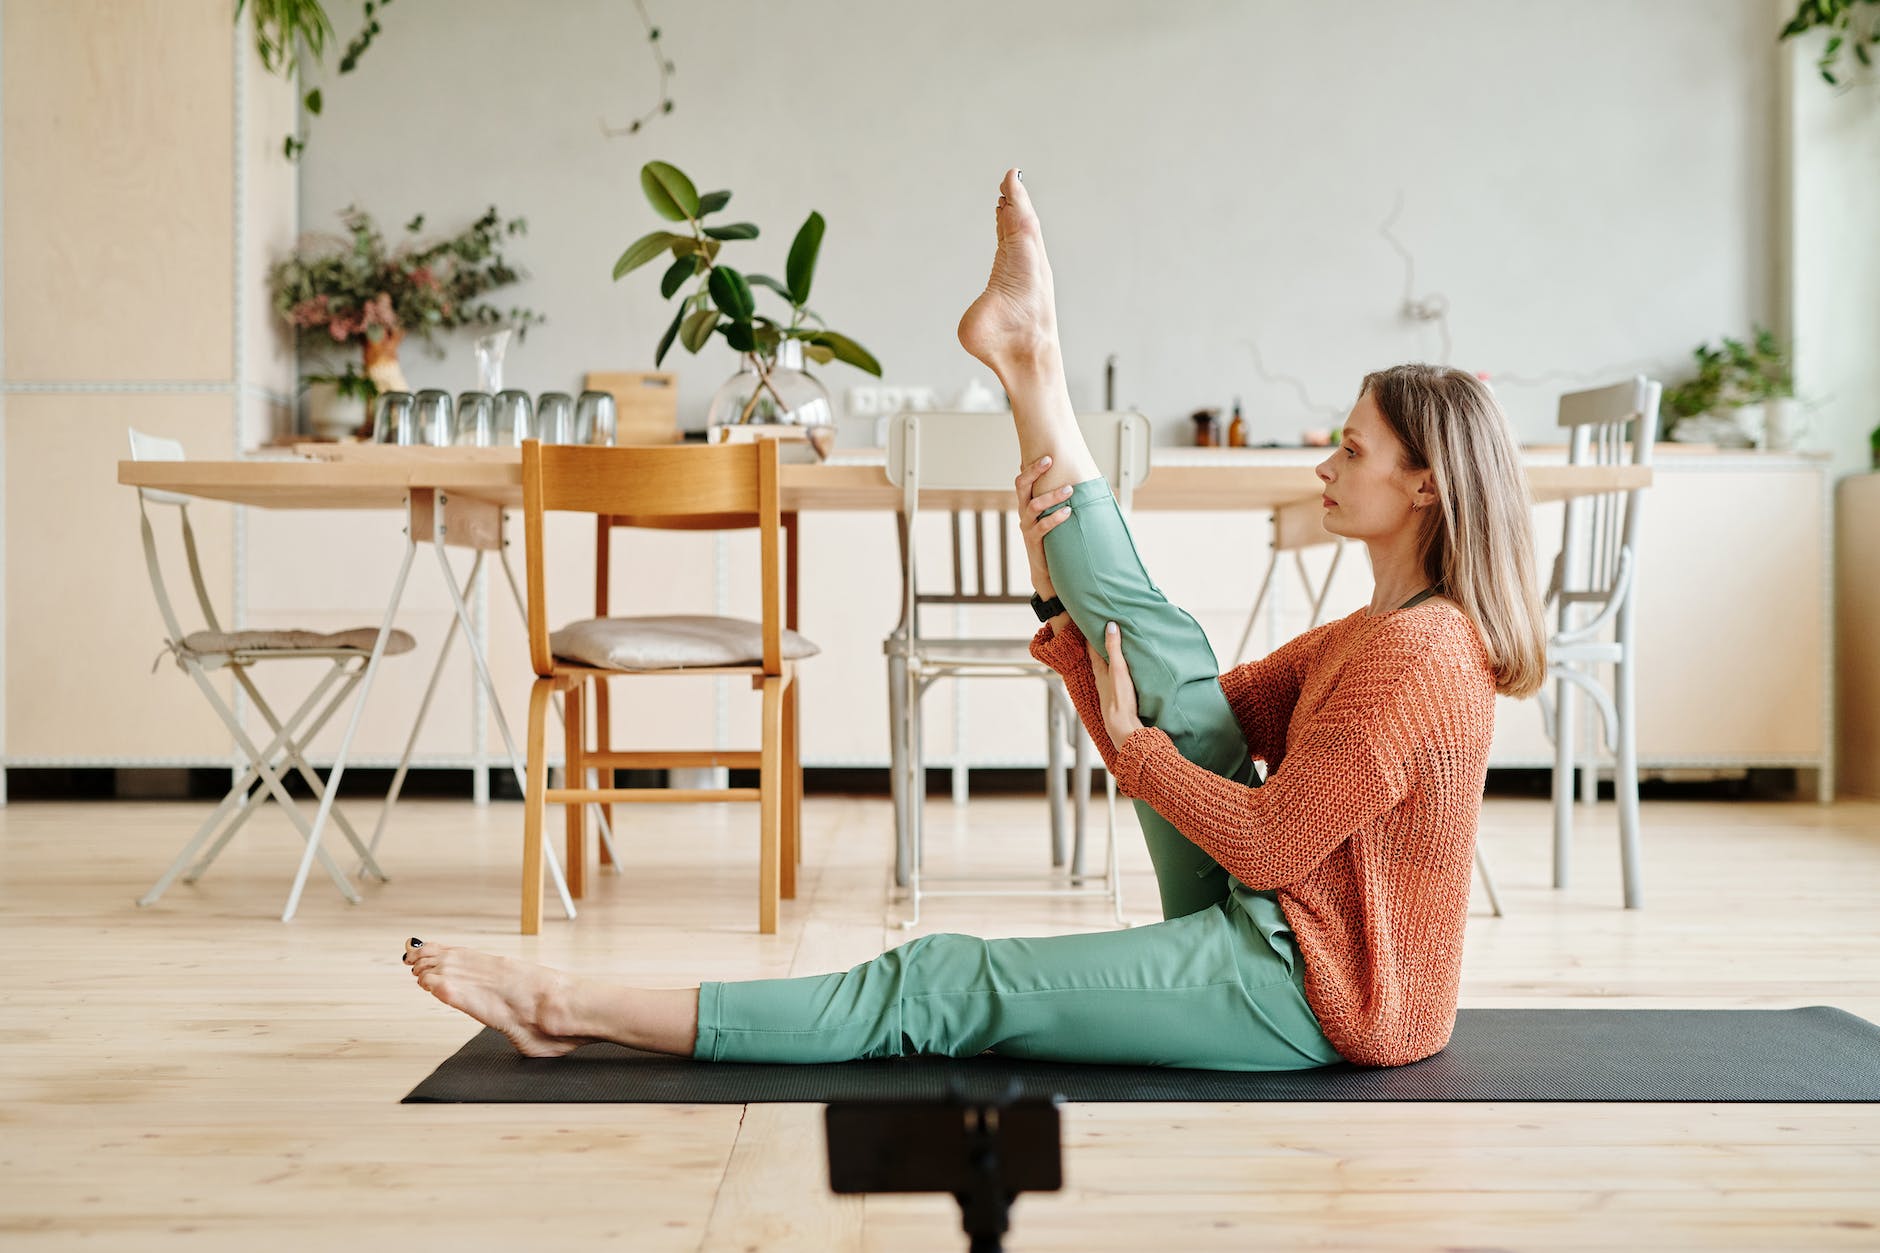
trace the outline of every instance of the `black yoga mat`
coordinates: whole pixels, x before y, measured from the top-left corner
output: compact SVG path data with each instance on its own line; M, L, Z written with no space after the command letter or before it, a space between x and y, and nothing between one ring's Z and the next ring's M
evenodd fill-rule
M1462 1009L1449 1047L1432 1058L1398 1068L1364 1068L1343 1064L1306 1071L1257 1073L1024 1061L987 1055L966 1059L922 1057L812 1065L705 1063L595 1043L558 1059L523 1059L495 1030L483 1030L403 1099L407 1102L509 1103L598 1102L675 1104L944 1099L956 1080L970 1097L997 1097L1016 1079L1026 1097L1056 1095L1069 1102L1334 1101L1880 1102L1880 1026L1836 1008L1817 1006L1790 1010Z

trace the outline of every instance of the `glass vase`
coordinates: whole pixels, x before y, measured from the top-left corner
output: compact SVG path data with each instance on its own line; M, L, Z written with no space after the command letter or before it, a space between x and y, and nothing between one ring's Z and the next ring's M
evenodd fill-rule
M748 353L741 357L739 371L724 382L713 395L707 420L710 427L750 424L770 424L802 427L818 458L824 457L834 442L835 419L829 394L821 383L804 369L801 341L784 340L772 360Z

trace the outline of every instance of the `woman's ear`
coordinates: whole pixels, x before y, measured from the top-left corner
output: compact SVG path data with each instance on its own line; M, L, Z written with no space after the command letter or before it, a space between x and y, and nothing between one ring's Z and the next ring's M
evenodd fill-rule
M1422 509L1435 506L1438 500L1431 471L1425 470L1417 473L1417 479L1413 491L1413 508Z

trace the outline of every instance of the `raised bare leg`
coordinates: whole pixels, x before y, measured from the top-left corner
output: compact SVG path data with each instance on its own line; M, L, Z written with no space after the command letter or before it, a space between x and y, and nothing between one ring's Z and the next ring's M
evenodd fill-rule
M585 1043L603 1039L644 1050L690 1057L696 1044L698 989L639 989L576 977L545 967L457 947L412 942L407 945L405 959L421 987L446 1004L503 1033L522 1054L537 1057L558 1057Z
M1098 477L1098 470L1078 427L1066 384L1057 329L1053 283L1037 216L1016 168L1006 172L996 210L997 248L987 287L962 316L957 333L964 348L995 372L1009 397L1018 433L1022 463L1027 466L1048 455L1054 464L1036 485L1039 493Z

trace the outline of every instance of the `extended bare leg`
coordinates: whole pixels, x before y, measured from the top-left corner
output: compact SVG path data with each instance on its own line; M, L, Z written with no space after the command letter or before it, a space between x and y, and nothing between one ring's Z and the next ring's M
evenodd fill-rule
M1006 172L996 210L997 250L986 289L972 304L959 322L958 337L964 348L996 373L1010 400L1019 438L1022 463L1028 466L1048 455L1054 464L1036 485L1039 493L1098 477L1098 470L1078 427L1066 384L1057 329L1053 283L1038 220L1017 168Z
M425 944L409 941L404 958L422 988L444 1003L503 1033L522 1054L539 1057L561 1056L584 1043L606 1040L649 1051L692 1057L697 1036L698 989L640 989L567 975L546 967L457 947Z

